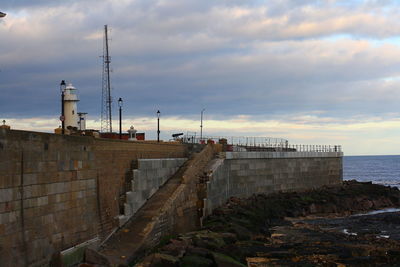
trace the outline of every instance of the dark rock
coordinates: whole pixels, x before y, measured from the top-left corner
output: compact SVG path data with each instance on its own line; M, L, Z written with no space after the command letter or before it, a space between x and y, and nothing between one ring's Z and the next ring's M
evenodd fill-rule
M355 216L343 217L351 214L400 205L400 190L369 183L361 183L354 181L346 181L340 186L327 186L320 189L306 192L288 193L279 193L268 195L255 195L247 199L231 198L226 205L215 210L213 214L204 221L204 230L186 234L171 240L169 244L161 247L158 251L170 255L174 260L166 261L166 264L177 264L181 266L245 266L246 258L254 258L263 257L274 266L336 266L340 264L348 266L393 266L400 261L400 213ZM306 216L310 214L329 217L314 219L288 218L286 217ZM150 262L162 264L160 257L153 257ZM390 239L384 238L390 235Z
M236 235L239 240L249 240L251 237L252 233L246 228L236 224L231 224L228 230Z
M185 267L209 267L214 266L214 261L208 258L203 257L196 255L185 255L182 259L180 265L180 266Z
M357 257L352 257L351 259L347 259L345 262L346 265L357 266L374 266L376 265L372 262L371 257L367 256L361 256Z
M318 211L315 203L313 203L309 206L309 210L308 208L310 214L318 213L316 212Z
M193 240L194 245L198 247L205 248L207 247L208 243L202 239L198 238L194 238L194 242Z
M173 239L169 241L171 242L170 243L162 247L161 251L164 253L177 257L182 257L184 254L189 244L188 243L186 240L179 240Z
M400 263L400 250L388 250L387 253L388 256L399 261Z
M204 258L208 258L212 259L212 253L208 250L204 248L198 247L189 247L187 250L187 255L196 255Z
M247 266L239 262L227 255L219 253L213 253L214 259L218 267L245 267Z
M266 256L273 258L291 258L295 256L294 254L288 251L272 251L274 252L267 253Z
M233 233L221 233L221 236L226 244L228 244L236 242L238 239L237 240L237 235Z
M161 267L177 267L179 266L179 262L178 258L174 257L170 255L158 253L154 253L146 257L142 262L142 266Z

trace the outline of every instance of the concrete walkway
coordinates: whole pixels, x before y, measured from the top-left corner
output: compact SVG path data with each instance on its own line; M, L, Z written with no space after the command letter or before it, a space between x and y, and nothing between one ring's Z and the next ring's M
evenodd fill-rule
M153 229L157 216L168 199L178 187L181 183L183 174L190 164L192 160L188 160L177 172L177 173L168 180L165 185L160 188L123 227L116 233L100 248L99 252L103 255L107 257L111 264L111 266L128 265L128 263L133 261L142 248L147 237Z

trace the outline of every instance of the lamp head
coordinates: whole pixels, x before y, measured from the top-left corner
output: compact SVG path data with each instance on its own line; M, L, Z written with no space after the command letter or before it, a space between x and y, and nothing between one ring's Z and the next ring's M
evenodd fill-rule
M66 84L65 80L62 80L60 84L60 92L63 93L64 93L65 87L66 89Z
M123 106L123 102L122 98L119 98L118 103L119 107L122 107Z
M160 116L160 111L158 109L157 114L158 119Z

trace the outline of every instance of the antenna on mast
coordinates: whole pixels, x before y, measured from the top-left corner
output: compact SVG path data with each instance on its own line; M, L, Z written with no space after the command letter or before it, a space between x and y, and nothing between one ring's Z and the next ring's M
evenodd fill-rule
M106 24L104 27L103 57L103 61L102 82L102 98L101 121L101 132L112 132L112 109L111 105L112 101L111 94L110 71L110 67L111 57L109 56L108 37L108 29Z

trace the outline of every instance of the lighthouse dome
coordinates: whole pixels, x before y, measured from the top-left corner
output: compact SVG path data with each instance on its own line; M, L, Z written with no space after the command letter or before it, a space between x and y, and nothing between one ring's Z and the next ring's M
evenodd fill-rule
M79 101L77 94L77 89L70 83L68 83L64 90L64 96L65 96L64 100L67 101Z

